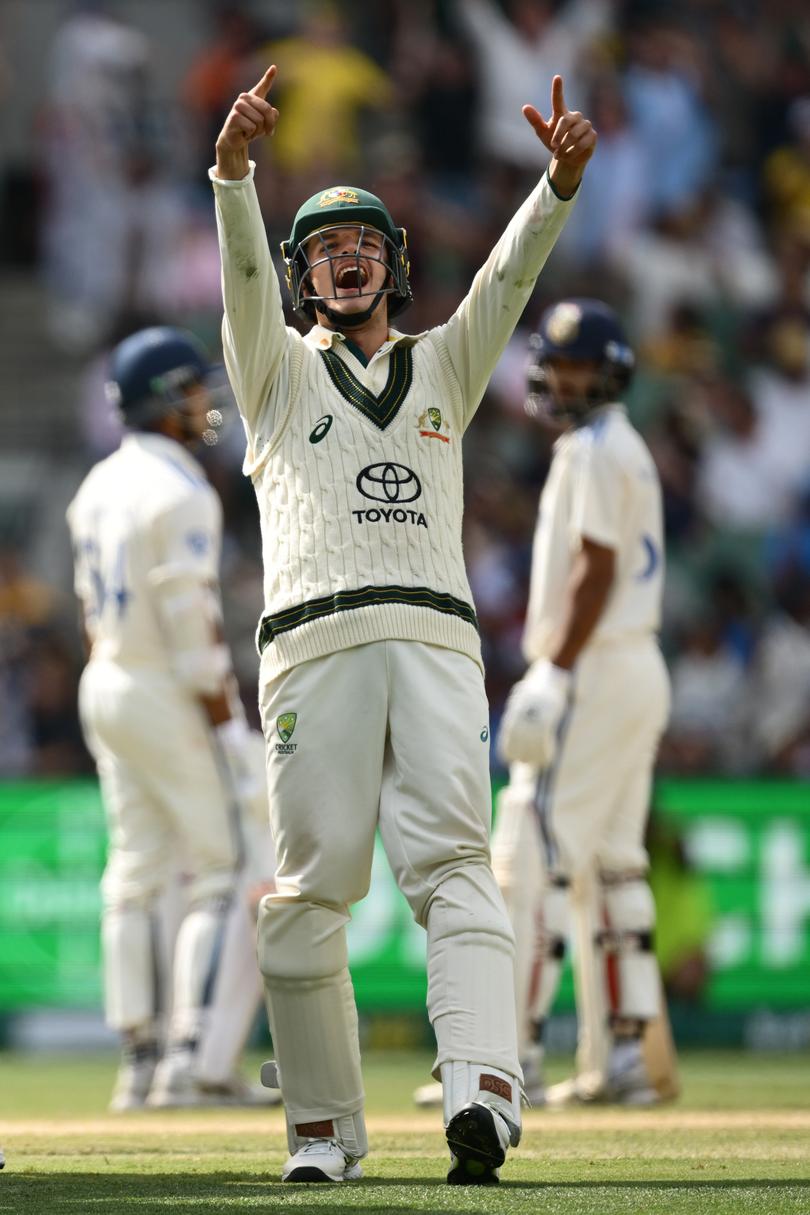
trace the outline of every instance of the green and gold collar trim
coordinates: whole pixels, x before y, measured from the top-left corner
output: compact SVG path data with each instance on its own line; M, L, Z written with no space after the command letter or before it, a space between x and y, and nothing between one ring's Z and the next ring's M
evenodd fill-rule
M383 431L394 420L410 389L413 377L413 360L411 345L397 344L391 351L387 382L379 396L371 392L354 374L338 355L331 350L323 350L319 352L324 362L331 381L344 398L378 428Z

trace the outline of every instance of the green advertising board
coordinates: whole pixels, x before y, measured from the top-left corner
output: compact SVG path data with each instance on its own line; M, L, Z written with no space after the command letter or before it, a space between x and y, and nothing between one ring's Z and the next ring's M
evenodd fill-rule
M810 1007L810 786L801 784L709 781L660 781L656 796L657 808L677 829L692 870L704 883L711 915L706 942L712 973L704 999L705 1008L721 1012L740 1012L759 1007L786 1010ZM0 1013L35 1007L97 1007L100 1001L99 940L99 880L106 853L103 816L97 785L91 781L0 784ZM424 936L395 886L378 843L370 895L354 909L349 935L353 974L360 1007L368 1011L423 1009L425 993ZM564 984L558 1007L571 1006L570 980Z

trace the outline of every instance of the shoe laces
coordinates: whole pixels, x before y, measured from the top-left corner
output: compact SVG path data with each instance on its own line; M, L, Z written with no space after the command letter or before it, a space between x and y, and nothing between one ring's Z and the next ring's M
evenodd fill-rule
M324 1147L334 1148L341 1152L344 1157L347 1155L339 1145L336 1140L328 1138L311 1139L302 1147L298 1150L300 1154L304 1155L309 1154L315 1154L323 1151Z

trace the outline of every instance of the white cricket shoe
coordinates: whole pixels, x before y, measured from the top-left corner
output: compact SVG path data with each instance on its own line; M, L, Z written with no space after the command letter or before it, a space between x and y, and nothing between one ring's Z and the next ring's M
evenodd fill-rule
M596 1072L580 1074L552 1086L546 1090L546 1105L550 1108L561 1108L574 1105L593 1104L608 1104L647 1107L661 1103L662 1098L650 1081L639 1041L634 1040L614 1045L609 1059L607 1074Z
M279 1089L272 1090L251 1084L239 1074L235 1074L222 1081L213 1082L200 1078L196 1082L202 1104L238 1107L273 1107L282 1104L282 1095Z
M362 1176L362 1171L357 1160L344 1151L336 1141L331 1139L315 1139L308 1142L287 1159L282 1170L282 1182L338 1182L358 1180Z
M157 1059L153 1056L124 1061L119 1067L113 1092L108 1108L112 1112L124 1112L144 1108L156 1069Z
M238 1107L272 1107L282 1103L281 1093L250 1085L244 1078L236 1074L223 1081L211 1082L195 1076L191 1057L186 1051L167 1055L158 1065L145 1103L149 1108Z
M413 1100L415 1105L422 1108L435 1108L443 1106L443 1090L441 1082L437 1081L428 1083L417 1088L413 1094Z
M574 1105L591 1104L602 1100L602 1094L604 1090L604 1079L602 1073L593 1073L596 1082L590 1083L590 1076L577 1075L549 1086L545 1093L545 1106L550 1109L557 1109L569 1107Z
M661 1099L660 1095L651 1083L644 1059L640 1040L633 1039L614 1044L608 1064L608 1071L603 1100L619 1104L635 1106L649 1106L660 1103Z
M156 1069L146 1103L148 1108L182 1108L202 1104L197 1083L192 1070L192 1053L183 1049L170 1052L161 1059Z

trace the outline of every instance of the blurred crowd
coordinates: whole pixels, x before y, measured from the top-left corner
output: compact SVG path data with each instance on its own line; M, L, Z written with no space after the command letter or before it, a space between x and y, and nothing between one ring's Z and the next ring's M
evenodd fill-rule
M587 111L600 135L573 214L465 441L467 502L465 552L482 631L493 720L523 666L520 644L534 523L553 438L523 412L528 337L543 305L565 294L598 295L619 308L640 357L627 405L654 452L665 495L668 571L663 642L673 681L673 710L660 765L667 773L781 774L810 779L810 9L805 0L684 0L677 5L638 0L304 0L295 4L196 5L201 29L181 64L175 95L163 96L153 80L155 48L137 22L137 5L73 6L53 37L37 126L38 260L48 292L50 340L83 360L85 371L76 410L79 471L114 447L119 436L103 395L106 353L123 334L154 320L188 325L217 349L221 311L218 256L207 172L216 133L236 93L254 83L270 61L280 65L273 99L282 114L276 137L257 152L257 183L274 250L303 198L329 183L357 182L381 195L408 235L415 301L402 326L414 332L447 319L510 215L543 170L546 154L520 113L526 101L548 113L551 76L562 73L569 105ZM25 568L20 537L5 534L0 555L0 775L86 770L75 714L77 652L67 587L41 583ZM260 555L253 489L240 475L241 433L236 422L208 458L209 472L223 497L228 528L223 575L227 619L248 707L256 700L253 631L260 608Z

